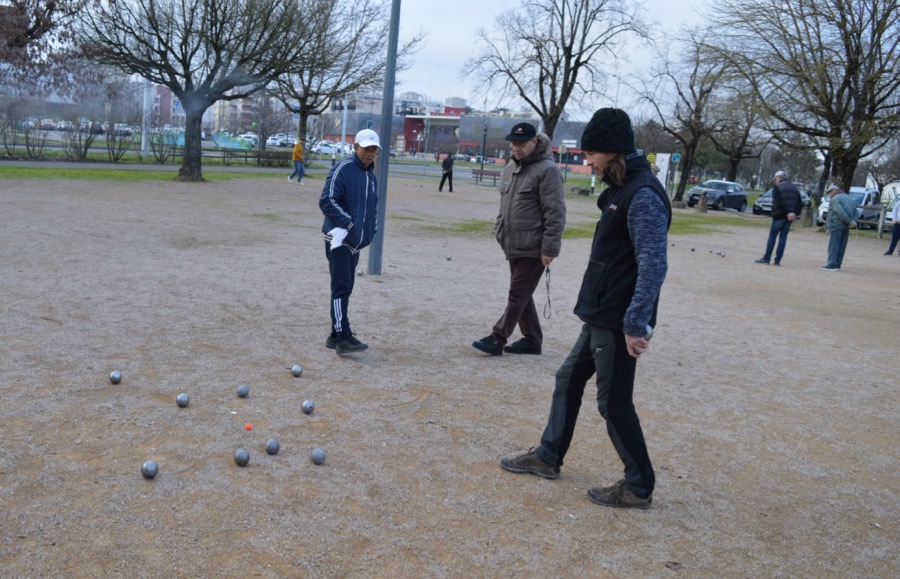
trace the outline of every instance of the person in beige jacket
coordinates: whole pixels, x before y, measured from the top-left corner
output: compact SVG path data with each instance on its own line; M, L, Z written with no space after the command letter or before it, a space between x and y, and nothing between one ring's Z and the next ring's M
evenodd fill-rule
M533 294L545 270L559 254L566 213L562 176L550 150L550 139L545 133L538 134L534 126L528 123L518 123L504 139L511 143L512 159L504 168L500 190L500 209L495 225L496 238L504 252L510 268L510 283L506 309L493 328L491 334L472 343L473 347L490 355L498 356L504 353L519 354L541 354L543 336L538 313L533 298ZM514 343L506 344L518 324L523 337Z

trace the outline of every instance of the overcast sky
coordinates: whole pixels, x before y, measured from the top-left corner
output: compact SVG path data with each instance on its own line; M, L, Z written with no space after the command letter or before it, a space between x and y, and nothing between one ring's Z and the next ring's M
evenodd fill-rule
M401 0L401 41L421 30L427 33L427 39L412 68L398 75L397 94L410 91L425 95L443 103L444 99L455 96L468 99L471 107L480 108L484 102L473 102L472 79L459 77L464 62L476 53L476 33L479 28L491 29L495 23L496 16L521 4L518 0ZM681 23L699 23L699 12L706 4L706 0L642 0L649 19L654 22L656 31L676 31ZM633 42L627 49L638 66L647 66L646 51Z

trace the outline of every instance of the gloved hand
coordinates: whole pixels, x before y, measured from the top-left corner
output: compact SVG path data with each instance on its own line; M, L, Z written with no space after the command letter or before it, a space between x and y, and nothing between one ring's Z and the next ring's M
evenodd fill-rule
M336 227L329 231L328 234L331 238L331 242L330 246L332 250L340 247L343 241L348 235L348 230L342 228Z

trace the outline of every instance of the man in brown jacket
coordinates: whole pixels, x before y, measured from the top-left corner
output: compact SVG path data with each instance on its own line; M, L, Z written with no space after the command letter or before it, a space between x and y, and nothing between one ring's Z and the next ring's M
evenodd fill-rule
M500 187L500 210L495 226L496 237L504 252L510 268L510 284L506 309L488 336L474 342L473 347L488 354L499 356L505 352L515 354L541 354L543 337L538 313L532 296L545 270L559 253L566 215L562 177L550 151L550 139L545 133L537 134L535 127L527 122L515 125L505 139L511 143L512 160L505 166ZM524 336L510 345L506 345L517 324Z

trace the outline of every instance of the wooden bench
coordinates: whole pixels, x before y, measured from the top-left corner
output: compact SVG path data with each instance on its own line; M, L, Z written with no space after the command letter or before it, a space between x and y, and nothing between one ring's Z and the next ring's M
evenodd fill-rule
M502 172L498 170L476 169L472 169L472 175L475 180L475 184L481 183L487 176L493 179L492 185L496 186L497 179L501 177Z

